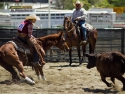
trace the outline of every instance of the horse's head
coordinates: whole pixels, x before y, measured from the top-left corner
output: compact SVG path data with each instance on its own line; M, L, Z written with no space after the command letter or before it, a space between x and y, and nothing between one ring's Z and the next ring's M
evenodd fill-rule
M71 26L72 20L71 22L71 17L64 17L64 21L63 24L64 30L68 30L69 28L73 28Z
M62 32L57 33L61 35L59 36L58 40L59 40L55 46L57 46L59 49L64 50L69 50L69 47L66 42L64 37L64 33Z

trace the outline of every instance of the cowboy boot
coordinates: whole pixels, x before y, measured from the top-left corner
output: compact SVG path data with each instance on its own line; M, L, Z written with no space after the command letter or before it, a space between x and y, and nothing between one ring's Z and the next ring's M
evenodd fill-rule
M85 43L87 42L84 40L84 35L81 29L81 40L80 45L84 44Z
M86 30L82 31L81 29L81 43L79 44L86 44L87 42L86 34Z

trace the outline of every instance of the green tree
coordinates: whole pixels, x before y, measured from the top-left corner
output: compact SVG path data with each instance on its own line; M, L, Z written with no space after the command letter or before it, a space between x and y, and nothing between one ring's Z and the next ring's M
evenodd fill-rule
M0 9L3 8L3 3L0 3Z
M88 3L92 4L90 5L95 5L96 3L100 1L101 0L88 0Z
M63 0L65 1L64 4L64 9L68 9L72 10L74 8L73 3L76 1L74 0Z
M75 8L73 4L75 4L76 0L68 0L70 1L66 0L65 0L64 7L65 5L64 9L71 9ZM85 6L83 6L87 11L91 6L91 4L87 2L89 1L87 0L80 0L83 4Z
M124 7L125 5L125 0L80 0L83 4L84 2L84 6L83 7L87 10L91 8L92 6L102 8L109 8L113 7L118 6ZM57 8L65 9L69 9L72 10L74 8L73 3L77 2L75 1L77 0L55 0L58 2L56 4Z
M114 5L110 4L108 4L110 3L106 0L100 0L99 2L95 4L95 7L106 8L110 8Z
M113 5L116 6L124 7L125 5L125 0L112 0Z

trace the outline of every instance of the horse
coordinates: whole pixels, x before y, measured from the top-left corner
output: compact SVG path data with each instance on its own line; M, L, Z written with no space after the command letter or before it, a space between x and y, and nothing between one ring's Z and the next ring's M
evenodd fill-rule
M21 48L22 47L16 47L20 44L17 45L14 41L10 41L4 44L0 47L0 65L12 75L12 82L15 81L13 82L17 81L15 82L19 81L18 82L20 81L20 76L26 80L29 84L35 84L35 81L27 76L26 75L24 72L24 70L23 66L33 66L34 70L35 69L36 74L39 80L40 78L40 74L44 81L45 80L47 79L45 77L42 69L44 65L40 66L34 66L31 64L32 57L30 51L29 52L26 46ZM45 52L53 46L55 46L62 50L67 49L65 48L69 49L67 45L63 36L63 32L59 32L55 34L49 34L51 35L44 36L37 38L36 39L37 43L45 50ZM19 75L18 75L16 70L13 68L16 67L19 73Z
M82 64L84 55L86 51L86 46L89 42L89 53L94 53L96 43L97 39L97 33L98 35L96 28L95 28L92 26L86 23L87 35L87 43L82 44L80 45L81 38L80 33L78 26L71 21L71 17L69 15L68 17L64 17L63 27L64 27L66 42L67 43L69 48L70 48L69 51L69 58L70 62L69 64L71 67L72 61L72 46L75 46L77 49L79 60L79 65L80 65ZM80 46L82 46L83 57L81 59Z

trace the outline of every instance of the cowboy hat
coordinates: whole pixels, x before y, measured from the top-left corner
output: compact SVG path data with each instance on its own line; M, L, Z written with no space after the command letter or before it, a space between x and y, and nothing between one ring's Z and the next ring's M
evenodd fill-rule
M73 3L74 6L76 6L76 4L80 4L82 8L83 4L84 3L82 3L78 0L76 0L76 3L75 4Z
M77 0L75 4L80 4L82 3L78 0Z
M33 19L40 20L40 18L34 14L31 14L25 18L26 20Z

